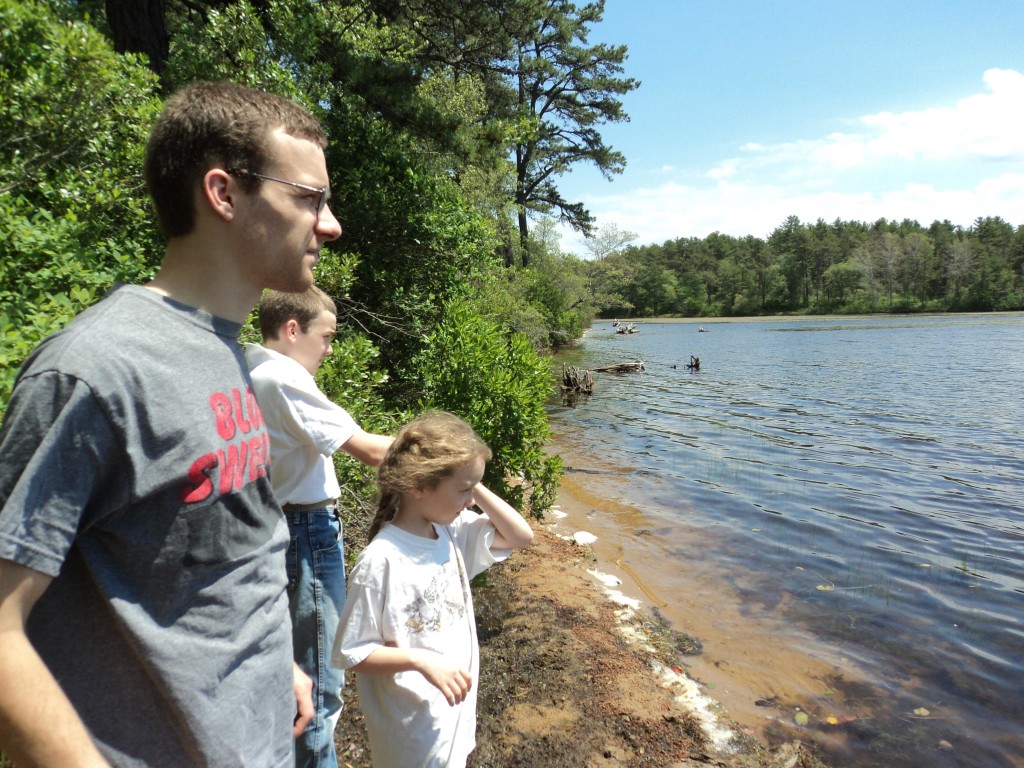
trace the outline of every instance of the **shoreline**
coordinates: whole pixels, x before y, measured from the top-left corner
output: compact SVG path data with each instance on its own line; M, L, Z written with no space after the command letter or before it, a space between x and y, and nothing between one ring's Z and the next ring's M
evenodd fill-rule
M794 726L778 729L770 743L750 736L686 671L692 650L683 637L628 598L614 596L616 585L600 575L592 547L562 538L553 515L547 522L531 521L536 534L533 543L487 571L485 579L473 588L481 658L475 751L469 756L468 768L738 768L828 768ZM353 673L348 673L343 694L345 705L334 737L341 767L370 768L371 762Z
M651 614L674 630L694 639L701 651L686 658L686 669L745 733L763 740L766 730L780 722L790 724L800 711L813 711L822 705L818 693L829 688L840 672L850 679L863 679L848 659L835 657L828 648L775 615L745 607L726 575L692 558L682 572L665 573L660 567L677 570L673 562L654 563L647 560L657 555L629 540L648 538L649 523L642 513L626 505L595 499L568 474L563 477L550 530L563 539L580 538L593 554L594 562L589 571L596 587L602 588L609 599L631 601L639 611ZM698 536L701 532L690 530L680 536ZM775 706L764 707L767 700Z
M618 582L595 569L595 556L588 543L579 543L557 532L558 520L534 521L535 542L489 571L486 583L473 589L482 651L476 751L470 757L469 768L551 768L621 768L636 766L675 768L828 768L794 729L780 729L771 743L750 736L686 671L690 642L616 589Z
M851 320L881 318L917 318L958 316L965 317L995 317L1024 314L1021 310L998 310L996 311L946 312L921 312L830 314L791 314L736 316L655 317L620 318L595 318L588 327L592 327L594 323L611 323L615 322L681 324L723 324L762 321L839 320L847 319Z
M611 601L635 601L637 611L700 645L699 654L687 655L679 665L729 722L744 736L769 747L795 740L813 744L837 764L852 764L848 747L864 713L855 711L857 698L873 688L869 674L838 650L785 620L784 605L751 605L743 599L744 573L723 573L702 554L717 545L714 530L650 514L622 499L619 489L630 469L604 464L584 443L556 434L550 449L563 457L567 470L560 480L556 503L543 525L562 540L580 539L593 560L586 570L592 585Z
M597 519L608 511L592 507L586 498L563 486L547 526L556 537L578 541L591 552L594 562L587 571L594 586L611 601L632 606L637 612L650 615L676 632L693 639L701 651L685 658L685 671L744 734L764 742L772 729L791 727L800 712L814 712L821 707L817 694L829 687L828 678L836 674L839 660L825 656L826 650L792 628L743 610L739 596L727 585L725 577L695 563L681 578L689 589L685 595L666 592L653 575L648 578L642 555L622 545L631 532L616 529L615 512L603 520ZM848 716L838 711L836 717Z

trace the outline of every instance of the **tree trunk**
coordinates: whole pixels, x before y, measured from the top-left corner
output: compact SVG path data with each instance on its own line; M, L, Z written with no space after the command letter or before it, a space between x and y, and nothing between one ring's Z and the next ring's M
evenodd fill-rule
M518 214L518 218L523 266L528 268L530 259L528 245L528 225L527 214L525 206L520 206Z
M119 53L141 53L149 58L149 68L158 75L162 75L169 53L169 40L165 20L165 0L106 0L106 16L110 27L115 49Z

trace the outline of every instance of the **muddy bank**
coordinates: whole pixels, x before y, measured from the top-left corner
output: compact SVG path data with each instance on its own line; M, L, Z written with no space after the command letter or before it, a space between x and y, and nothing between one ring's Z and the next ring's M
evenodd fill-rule
M751 737L684 675L684 666L698 647L691 638L673 632L648 614L612 600L590 572L596 563L590 548L563 540L541 525L533 545L488 572L486 582L474 588L482 661L476 749L468 764L477 768L547 768L714 765L729 768L823 768L811 749L790 738L771 750ZM351 679L346 687L347 705L336 735L342 766L370 766L357 699Z

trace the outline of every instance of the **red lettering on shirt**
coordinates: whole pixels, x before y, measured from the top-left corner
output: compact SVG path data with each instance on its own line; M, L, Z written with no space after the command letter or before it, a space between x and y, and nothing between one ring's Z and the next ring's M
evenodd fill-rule
M249 444L250 469L249 476L250 482L254 481L268 473L266 468L269 449L269 436L265 433L260 434L262 435L250 439Z
M240 490L245 482L245 472L248 454L249 441L243 441L235 445L228 446L227 450L218 450L218 454L222 468L219 486L220 494L225 495L235 490Z
M218 458L216 454L209 453L196 460L189 469L188 478L191 484L182 489L181 498L184 503L196 503L204 500L211 495L213 488L213 483L209 472L218 465Z
M218 392L210 396L210 406L214 413L217 431L221 438L225 440L230 440L234 437L236 429L231 413L232 407L232 403L228 396L223 393Z
M241 389L232 389L230 395L220 392L210 395L209 402L218 436L226 442L234 440L239 433L250 436L206 454L195 460L188 470L188 483L181 489L180 496L184 503L197 503L210 498L215 492L224 495L241 490L246 483L255 481L267 475L270 454L269 437L265 430L265 422L251 387L247 387L243 393Z
M232 390L232 401L234 408L235 422L237 426L243 434L247 434L253 427L245 416L242 401L242 393L237 389Z

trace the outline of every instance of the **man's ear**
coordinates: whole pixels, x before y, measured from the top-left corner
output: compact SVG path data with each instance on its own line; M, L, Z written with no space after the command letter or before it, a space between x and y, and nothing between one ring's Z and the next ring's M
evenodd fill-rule
M227 221L233 220L235 214L236 196L240 191L237 180L222 169L218 168L209 169L204 175L202 186L203 199L211 208L215 214Z
M287 341L294 341L301 330L301 327L298 321L294 318L290 318L283 324L283 338Z

